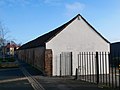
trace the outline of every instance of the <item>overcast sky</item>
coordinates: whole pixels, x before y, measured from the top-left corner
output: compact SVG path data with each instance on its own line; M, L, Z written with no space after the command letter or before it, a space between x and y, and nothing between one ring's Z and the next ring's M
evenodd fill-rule
M91 25L109 41L112 42L116 42L120 41L120 0L0 0L0 20L7 28L10 31L8 35L9 39L14 40L18 43L22 43L23 44L31 40L36 38L41 35L52 30L65 23L71 19L78 14L81 14Z

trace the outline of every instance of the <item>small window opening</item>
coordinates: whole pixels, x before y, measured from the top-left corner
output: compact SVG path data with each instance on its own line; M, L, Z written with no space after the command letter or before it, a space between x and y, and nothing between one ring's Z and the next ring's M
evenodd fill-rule
M80 17L78 15L78 20L80 20Z

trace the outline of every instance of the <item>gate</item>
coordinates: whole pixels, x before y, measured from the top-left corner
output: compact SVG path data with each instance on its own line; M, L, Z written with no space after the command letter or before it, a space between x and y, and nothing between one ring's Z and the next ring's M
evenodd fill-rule
M72 52L62 52L60 55L60 76L71 76L72 74Z
M106 52L80 52L78 55L78 61L77 76L78 78L76 79L78 79L89 82L98 84L104 86L106 86L114 88L119 88L120 90L120 53L119 53L116 55L111 54Z

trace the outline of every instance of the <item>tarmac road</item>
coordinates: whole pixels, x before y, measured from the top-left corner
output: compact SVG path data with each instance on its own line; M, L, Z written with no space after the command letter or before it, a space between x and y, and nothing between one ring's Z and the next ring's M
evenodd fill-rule
M27 72L28 72L32 75L32 79L33 77L42 87L42 89L40 90L110 90L110 88L104 88L101 86L95 85L97 84L93 84L86 82L85 82L78 80L74 80L74 77L62 77L64 78L58 77L52 77L42 76L42 73L33 68L29 65L23 62L21 62L22 66L22 68L23 66L25 70L26 68Z
M0 69L0 90L34 90L31 85L26 78L22 72L19 68L11 68L7 69Z
M18 68L8 68L6 69L0 69L0 80L9 79L17 78L24 77L24 76L20 69Z
M81 80L76 80L68 78L53 77L46 77L42 76L40 77L36 77L36 78L39 82L45 89L46 90L112 90L112 89L104 87L104 89L102 86L98 86L98 85L87 82L79 81Z
M42 73L31 66L25 63L20 61L20 67L18 68L0 69L0 90L110 90L110 88L104 88L95 84L93 84L85 82L78 80L74 80L73 78L69 77L62 77L64 78L58 77L51 77L43 76L43 74Z

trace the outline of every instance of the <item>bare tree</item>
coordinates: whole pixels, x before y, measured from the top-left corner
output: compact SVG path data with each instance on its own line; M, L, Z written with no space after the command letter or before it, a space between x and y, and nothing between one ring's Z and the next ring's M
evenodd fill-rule
M3 59L4 61L5 55L5 47L7 40L6 39L6 35L8 32L3 24L0 22L0 46L2 54Z

